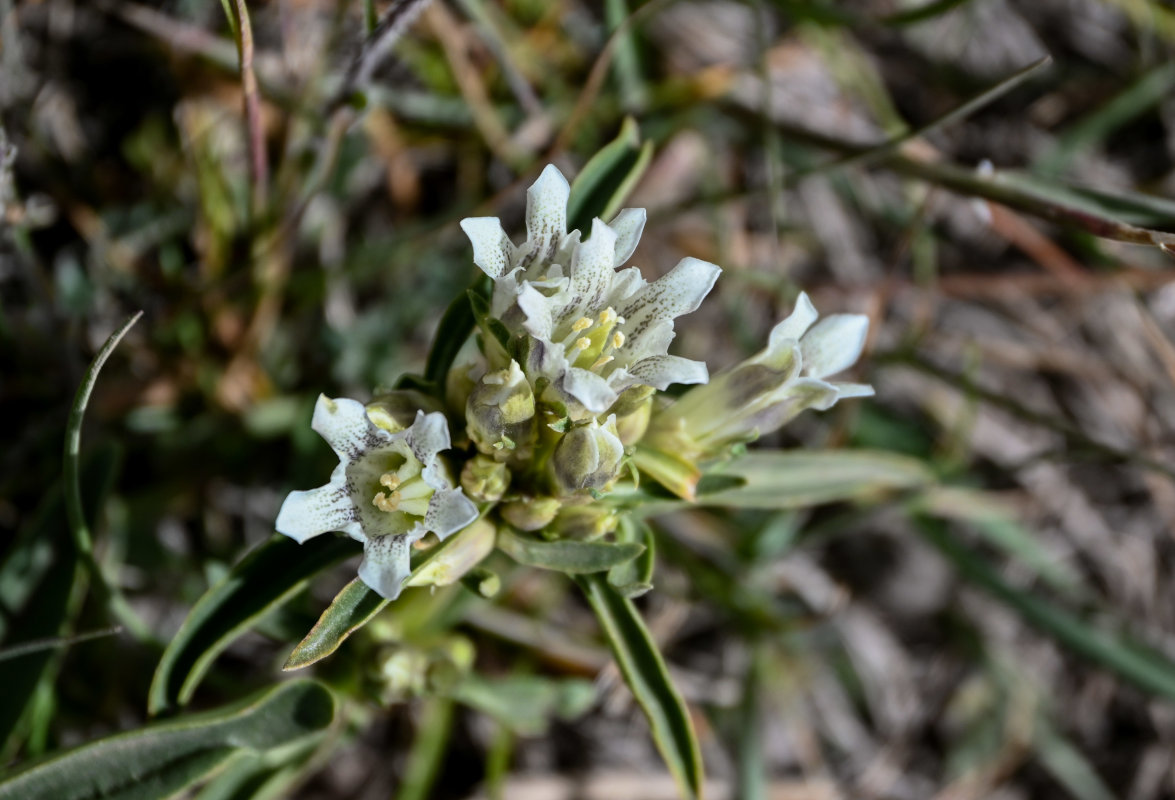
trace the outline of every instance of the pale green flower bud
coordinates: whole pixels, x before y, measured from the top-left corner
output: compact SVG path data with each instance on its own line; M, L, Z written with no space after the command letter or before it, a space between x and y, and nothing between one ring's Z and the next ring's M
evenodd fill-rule
M493 503L500 500L509 486L512 474L505 464L497 461L492 457L479 453L464 465L460 478L461 485L466 494L476 502Z
M395 390L376 397L366 405L367 416L376 426L393 433L406 429L412 425L415 420L418 411L430 413L442 410L440 403L434 398L415 390Z
M552 457L552 472L556 484L562 493L571 494L581 490L606 491L619 474L624 448L618 434L615 415L610 415L603 426L594 418L589 424L575 427L566 433L559 442Z
M525 531L538 531L554 520L562 504L559 500L551 497L540 497L538 498L525 498L505 504L499 507L502 518L515 528Z
M484 519L478 519L445 542L437 546L437 551L411 576L406 586L447 586L455 583L481 563L494 549L496 537L496 527Z
M533 445L537 430L534 395L531 386L517 363L512 360L508 368L487 374L473 390L466 405L466 417L469 434L480 451L503 461L514 455L524 456Z
M563 506L551 526L553 530L560 538L584 541L597 539L616 530L619 520L615 510L601 503L590 503L581 505Z
M653 398L649 396L631 411L622 416L618 416L616 424L619 437L622 443L626 446L636 443L644 436L649 426L652 412Z

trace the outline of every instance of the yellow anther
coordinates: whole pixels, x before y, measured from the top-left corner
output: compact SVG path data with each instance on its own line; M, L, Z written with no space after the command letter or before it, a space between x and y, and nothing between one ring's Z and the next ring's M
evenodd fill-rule
M589 368L591 370L595 370L601 367L614 360L614 357L609 355L610 356L602 356L595 361Z
M386 492L379 492L372 498L372 504L381 511L386 512L392 512L397 510L399 505L400 497L399 492L393 492L390 497Z
M585 350L589 349L592 345L591 340L587 337L579 337L575 342L575 347L581 350Z
M388 472L380 476L379 483L390 490L395 491L399 486L401 482L400 478L394 473Z
M598 320L601 324L606 326L616 321L617 319L617 315L613 308L609 306L598 314Z
M622 347L625 341L625 337L623 333L617 331L612 334L611 343L614 349L618 349Z
M593 321L588 317L582 317L572 325L572 330L575 332L579 332L592 327Z

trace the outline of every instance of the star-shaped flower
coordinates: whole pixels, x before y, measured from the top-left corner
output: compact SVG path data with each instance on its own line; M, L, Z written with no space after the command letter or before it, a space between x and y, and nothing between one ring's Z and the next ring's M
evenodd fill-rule
M443 414L418 412L411 427L393 432L374 425L363 404L351 399L318 397L311 425L329 444L340 460L327 485L312 490L291 492L284 502L275 523L278 531L300 542L330 531L340 531L364 543L364 557L357 573L364 583L386 599L395 599L410 573L410 546L431 531L442 539L472 523L478 516L477 508L451 481L438 454L450 447L450 434Z
M548 166L528 192L526 243L515 247L496 218L468 218L461 225L473 244L475 263L495 281L490 312L512 331L529 334L530 346L524 367L532 381L544 376L573 419L583 419L607 411L625 389L638 385L666 389L671 383L705 384L709 376L704 363L666 354L674 335L673 319L696 309L721 272L717 266L694 258L683 259L670 273L649 284L635 267L616 271L633 254L647 217L643 209L624 209L609 224L595 218L588 240L580 242L581 232L566 230L566 208L571 187L555 166Z

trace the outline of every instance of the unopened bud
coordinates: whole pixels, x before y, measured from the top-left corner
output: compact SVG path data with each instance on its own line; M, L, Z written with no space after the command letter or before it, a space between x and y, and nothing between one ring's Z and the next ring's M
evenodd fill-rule
M479 453L464 465L460 478L461 486L467 495L476 502L485 503L493 503L500 500L509 486L512 474L505 464L494 460L492 457Z
M366 405L368 417L377 426L393 433L406 429L414 423L418 411L429 413L442 410L441 405L433 398L419 391L407 389L392 391L378 396Z
M561 509L552 525L553 530L560 538L584 541L597 539L616 530L619 519L614 510L601 503L591 503L579 505L566 506Z
M469 433L479 450L503 462L513 454L527 452L533 444L536 435L535 400L532 388L516 362L511 361L509 368L486 374L473 390L466 405L466 416Z
M616 423L618 434L621 441L625 446L633 445L644 436L649 426L652 412L653 398L650 396L628 413L623 416L618 416Z
M564 435L557 445L552 458L552 469L555 482L562 493L571 494L581 490L606 490L619 474L620 466L624 453L624 447L618 435L615 416L611 414L603 426L593 419L589 424L573 428Z
M511 525L520 530L527 531L536 531L542 529L554 519L562 504L557 499L550 497L541 497L537 498L526 498L504 504L500 508L501 516Z

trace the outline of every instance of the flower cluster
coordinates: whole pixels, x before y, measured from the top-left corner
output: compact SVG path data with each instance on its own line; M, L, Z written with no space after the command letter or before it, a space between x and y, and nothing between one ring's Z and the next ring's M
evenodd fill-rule
M320 398L312 425L333 447L341 462L324 488L290 494L278 515L277 530L300 541L327 531L342 531L365 543L360 578L382 596L394 599L409 576L409 549L430 532L442 539L481 518L514 530L539 531L547 538L595 538L612 532L618 515L607 499L618 483L643 475L692 500L703 465L742 443L779 428L806 408L827 409L842 398L872 394L871 387L825 380L855 363L864 345L868 319L858 315L834 315L820 321L807 295L801 295L793 314L774 328L765 350L710 380L706 364L668 354L676 318L697 309L722 271L709 262L687 257L660 279L648 283L636 267L623 268L635 250L646 220L644 209L624 209L610 221L594 219L588 237L567 228L568 182L550 165L527 192L526 241L516 246L495 217L465 219L461 226L472 242L474 263L494 282L475 336L446 381L443 402L401 391L365 407L354 400ZM661 392L674 383L695 385L675 402Z

